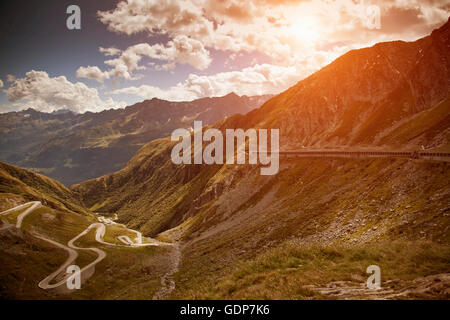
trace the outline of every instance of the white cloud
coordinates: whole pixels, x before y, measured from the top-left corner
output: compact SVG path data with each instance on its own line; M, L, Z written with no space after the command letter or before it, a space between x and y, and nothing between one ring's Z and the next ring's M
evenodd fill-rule
M147 98L156 97L169 100L189 100L206 96L218 96L233 91L237 93L250 95L279 92L324 66L349 50L369 46L381 41L400 40L414 40L429 33L436 26L445 22L450 11L447 0L373 0L367 1L341 0L259 0L251 1L229 0L121 0L114 10L98 12L99 19L112 31L129 35L140 32L147 32L150 36L164 34L174 39L166 45L139 45L128 48L118 58L104 62L112 67L111 75L132 79L134 71L146 69L139 64L143 56L167 62L163 64L152 63L157 70L172 70L177 63L188 63L201 71L211 64L208 49L227 51L231 59L221 62L226 67L236 55L244 52L248 55L258 52L272 59L270 64L254 65L240 71L224 72L209 76L189 75L187 79L168 89L163 89L146 85L115 90L114 94L125 93ZM374 4L381 7L381 28L371 30L366 6ZM197 45L185 55L174 53L179 38L184 45L188 41Z
M274 63L287 66L298 62L314 53L317 48L341 42L351 45L356 43L364 46L380 41L396 39L410 40L426 34L437 24L445 22L448 16L450 8L446 0L374 0L368 1L338 0L260 0L254 1L220 0L121 0L114 10L97 12L100 19L110 30L119 33L132 34L144 31L152 35L159 34L166 34L173 38L180 35L184 35L202 42L204 47L220 50L243 51L258 51L271 57ZM370 3L378 5L382 8L381 17L382 28L378 30L369 30L367 26L367 7ZM407 20L395 22L396 7L417 18L415 22L411 19L406 25L410 28L400 28ZM383 20L389 21L390 18L394 23L394 28L383 29Z
M206 50L201 42L197 40L189 38L184 35L180 35L175 37L172 41L169 41L168 46L165 50L165 58L163 54L161 58L155 57L155 58L168 61L168 63L175 63L188 64L192 66L197 69L202 70L207 69L211 62L210 54L208 50Z
M172 66L176 63L189 64L195 68L201 70L207 69L211 62L209 52L205 49L200 41L189 38L183 35L181 35L168 42L166 46L159 44L150 45L146 43L142 43L131 46L122 52L118 58L105 61L104 63L114 68L109 71L110 75L127 79L131 79L133 70L144 70L147 68L139 64L143 57L147 57L153 59L167 62L161 66Z
M115 32L125 33L129 35L142 31L164 33L184 30L184 34L205 34L209 33L209 29L213 29L213 23L202 16L203 9L202 8L203 1L169 0L129 0L125 1L120 1L114 10L108 11L98 12L98 16L102 22L108 25L108 29Z
M96 66L89 66L87 67L80 67L76 72L76 77L81 78L85 78L98 81L98 82L102 82L110 77L108 72L103 72Z
M94 88L89 88L84 84L79 82L75 83L70 82L64 76L54 77L50 77L46 72L33 70L26 73L26 78L17 78L5 92L9 101L15 102L14 106L18 109L24 109L31 108L45 112L50 112L61 109L67 109L75 112L96 111L112 108L124 107L126 103L120 102L116 102L110 98L103 100L99 97L98 91Z
M99 50L102 54L103 52L105 56L115 56L120 54L121 52L121 50L113 47L111 48L106 48L100 47Z
M102 71L96 66L80 67L77 71L77 77L82 78L94 79L101 82L112 77L120 77L129 80L134 80L139 79L139 75L134 75L134 71L139 70L144 70L147 68L139 63L145 57L166 62L159 65L152 63L157 70L173 70L177 63L190 65L197 69L202 70L206 69L211 63L210 52L206 50L201 42L183 35L179 35L165 45L159 44L150 45L146 43L137 44L129 47L124 51L114 48L104 48L100 47L100 52L102 52L107 56L117 56L116 58L105 61L105 64L112 68L107 71Z
M13 75L9 74L7 76L7 82L10 83L15 81L16 79L17 78Z
M184 81L166 90L156 87L147 85L143 85L139 87L130 87L114 90L111 94L129 94L138 96L146 99L150 99L155 97L166 100L177 101L193 100L201 97L222 96L234 92L240 95L258 95L272 93L277 93L295 84L299 80L299 70L295 67L283 67L266 64L246 68L241 71L224 72L209 76L201 76L192 74Z

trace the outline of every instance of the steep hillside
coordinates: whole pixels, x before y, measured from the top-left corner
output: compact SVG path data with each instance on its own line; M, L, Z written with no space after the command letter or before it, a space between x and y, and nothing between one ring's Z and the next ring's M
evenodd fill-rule
M166 138L146 144L121 171L73 186L72 191L79 193L86 205L99 212L118 214L120 220L152 236L166 230L158 237L180 241L184 258L176 276L177 288L172 297L218 297L206 289L205 295L194 295L222 279L223 283L215 292L234 292L237 280L225 277L232 271L238 272L236 261L264 258L255 257L288 241L298 245L316 244L326 248L335 244L341 246L336 255L347 258L346 254L358 256L377 249L372 246L383 241L401 240L399 247L412 246L415 241L431 241L430 247L438 246L436 255L423 252L417 253L427 264L435 258L443 263L436 269L423 270L415 275L423 276L448 270L448 255L449 235L450 163L394 158L370 159L281 159L280 172L274 176L260 176L257 166L208 165L173 165L170 159L172 143ZM223 130L229 128L280 128L280 146L281 150L318 149L345 149L416 150L420 148L450 151L450 105L449 101L450 79L450 22L429 36L412 43L398 42L381 43L369 48L350 52L285 92L271 99L261 107L245 115L236 115L218 123L214 126ZM257 268L247 281L264 281L265 292L270 292L270 274L263 276ZM244 284L245 290L235 297L265 297L254 293L251 282ZM348 245L361 245L363 251L350 253L343 248ZM395 250L376 260L382 263L393 259ZM294 294L285 292L281 297L298 297ZM292 269L291 264L282 262L282 268ZM290 255L281 255L289 261ZM389 268L392 278L395 272ZM284 288L280 282L277 287Z
M31 201L40 201L49 207L63 211L69 211L86 214L90 212L84 208L84 206L76 194L59 182L45 176L31 172L15 166L0 162L0 211L7 210L19 204Z
M118 170L148 141L167 136L176 128L191 126L194 120L201 120L206 124L212 124L235 113L245 113L263 104L271 96L239 97L233 93L223 97L201 99L190 102L172 102L156 99L148 100L120 110L109 110L98 113L89 112L79 115L68 112L47 114L30 109L25 111L0 114L0 160L15 164L46 175L69 185Z
M153 141L141 149L130 161L125 168L116 173L84 182L71 188L75 192L79 194L87 207L94 211L106 214L118 212L121 221L133 227L138 227L148 234L156 234L169 228L174 227L196 211L196 200L204 190L206 184L219 170L220 166L203 166L199 165L185 166L177 166L172 163L170 156L172 142L167 138Z
M2 267L0 271L0 299L57 299L63 297L67 299L112 299L116 298L131 299L150 299L160 290L166 290L161 281L167 269L172 267L171 257L179 251L170 244L161 243L153 244L154 240L143 237L138 245L126 245L120 240L120 236L125 236L129 239L136 237L136 232L114 222L104 220L85 209L72 192L60 183L44 176L27 171L11 165L0 163L0 263ZM66 281L66 266L74 264L86 271L93 263L98 264L90 271L82 272L82 290L67 291ZM93 230L94 226L103 226L102 240L98 241ZM38 201L30 204L25 204L31 201Z
M450 52L443 49L450 46L450 22L430 35L413 43L395 42L377 44L373 47L350 52L285 92L271 99L261 107L245 115L236 115L220 122L215 126L223 130L227 128L280 128L280 150L299 149L299 146L327 148L374 148L402 150L430 149L449 150L450 126L450 103L449 99L450 81ZM82 183L73 189L81 193L87 205L105 212L137 212L134 218L124 214L123 219L141 226L151 224L151 218L155 203L143 199L154 199L167 211L173 212L171 208L178 207L182 198L174 195L175 190L181 190L180 185L190 190L186 194L194 198L194 202L186 200L186 206L179 212L193 212L192 208L222 194L222 184L229 184L233 175L239 168L194 165L186 166L174 166L169 159L172 144L167 138L150 143L142 148L126 167L117 173ZM191 189L201 179L203 185L199 187L203 194L200 198ZM178 200L167 204L171 196ZM404 100L405 95L412 99Z
M406 150L415 148L422 145L426 148L438 148L449 150L449 126L450 54L450 21L429 36L412 43L397 41L378 44L372 47L349 52L332 63L286 91L270 100L260 108L253 111L245 117L235 117L224 123L223 127L261 128L280 128L280 148L288 149L303 146L317 148L380 146L400 148Z

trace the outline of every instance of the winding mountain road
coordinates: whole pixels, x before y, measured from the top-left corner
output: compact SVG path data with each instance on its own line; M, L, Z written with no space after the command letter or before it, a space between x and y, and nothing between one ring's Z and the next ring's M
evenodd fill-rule
M152 246L171 245L171 244L154 240L150 243L142 243L142 234L138 231L126 228L126 226L121 225L129 231L136 233L136 242L133 242L128 236L122 235L117 238L126 245L120 245L112 243L106 242L103 238L106 232L106 228L105 224L112 225L119 225L109 219L104 217L98 217L99 222L91 224L82 232L70 240L66 246L53 240L49 239L37 234L32 233L33 236L67 251L69 256L65 262L55 271L39 282L38 286L43 289L59 289L68 290L66 286L67 280L72 274L65 275L67 267L73 264L78 256L77 250L88 251L92 251L97 254L97 258L92 262L81 269L80 272L82 282L88 279L95 271L95 266L107 256L106 252L100 249L91 247L87 248L75 246L75 242L87 234L95 228L95 239L98 243L109 246L132 247ZM28 208L17 217L16 228L20 229L24 218L36 209L42 206L41 202L37 201L33 201L15 207L6 211L0 212L0 216L6 215L21 209ZM53 284L50 283L58 277L62 278L57 282Z
M30 207L18 216L16 222L16 228L21 228L22 223L24 218L33 211L39 207L42 206L41 202L37 201L33 201L15 207L11 209L1 212L0 211L0 216L2 216L27 207L27 206L31 206Z
M118 240L125 244L125 246L139 247L146 246L158 246L167 245L172 246L172 244L155 240L151 238L146 238L149 243L143 243L142 233L138 231L129 228L122 224L119 224L108 218L103 217L99 215L98 219L102 224L107 225L112 225L119 226L126 229L131 232L136 234L135 242L133 242L129 236L123 235L117 237ZM103 234L95 239L99 242L106 245L122 246L124 245L119 245L105 242L101 239L104 235L104 231Z

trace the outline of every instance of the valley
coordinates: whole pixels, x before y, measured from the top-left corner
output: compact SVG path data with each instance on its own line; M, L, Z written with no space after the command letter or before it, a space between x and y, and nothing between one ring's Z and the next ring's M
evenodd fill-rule
M29 245L33 242L34 247L26 249L42 251L42 241L50 247L61 249L67 252L68 258L53 272L39 282L38 287L49 292L49 296L54 296L71 294L76 296L76 289L68 289L67 282L72 273L66 274L66 268L72 265L81 265L80 276L82 285L96 273L96 265L106 258L110 253L114 259L123 256L110 248L120 248L133 257L145 254L148 260L152 255L152 251L142 251L136 254L139 248L173 246L173 244L163 242L148 238L143 238L139 232L128 229L124 225L119 225L108 219L97 217L97 223L94 217L86 217L84 222L93 222L83 231L68 241L67 246L58 241L71 235L67 230L74 231L80 227L80 217L64 217L62 224L60 213L42 206L39 201L34 201L0 212L2 218L2 225L0 229L2 239L6 240L1 247L6 256L2 256L2 262L6 262L17 254L17 250L24 251L19 249L16 243L12 243L12 248L7 246L10 239L17 237ZM173 288L162 283L161 292L155 291L162 298L164 292L170 293ZM56 232L55 227L64 229L64 234ZM42 293L42 295L30 296L34 298L49 297ZM166 280L166 274L161 274L161 282ZM42 271L39 265L29 267ZM99 248L105 246L111 250L103 250ZM136 236L131 241L132 233ZM40 263L49 264L48 260ZM156 280L155 287L159 287ZM51 234L50 238L46 234Z
M209 125L235 113L246 113L257 107L272 96L268 95L251 97L230 94L223 97L201 99L188 102L173 102L156 99L149 100L118 110L107 110L97 113L87 112L83 114L75 114L71 112L44 113L30 109L18 112L0 114L0 160L26 168L58 180L68 186L92 178L116 171L123 167L132 156L148 141L169 136L175 128L189 128L194 120L199 120Z
M224 136L228 129L279 129L280 157L278 174L260 175L260 164L240 164L174 163L170 157L177 142L171 140L169 126L163 134L139 141L139 150L118 168L81 181L69 187L43 175L12 165L0 162L0 210L5 213L0 233L0 293L4 298L73 299L450 299L450 293L450 117L450 21L425 37L413 42L394 41L376 44L372 47L351 51L292 87L244 114L235 114L212 121L199 130L215 129ZM76 263L88 269L96 261L94 274L83 283L81 290L63 295L39 289L38 283L65 265L68 250L43 239L50 240L77 251ZM376 264L381 270L381 289L375 292L366 288L367 268ZM251 155L245 140L242 144L246 159ZM180 127L187 129L194 120L189 119ZM61 282L64 275L53 274ZM190 160L196 158L191 147Z

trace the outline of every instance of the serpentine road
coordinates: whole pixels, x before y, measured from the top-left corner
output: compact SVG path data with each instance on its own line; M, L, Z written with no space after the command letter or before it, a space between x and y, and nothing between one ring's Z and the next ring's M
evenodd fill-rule
M126 226L117 224L108 218L98 217L99 222L91 224L82 232L68 242L67 246L36 234L32 233L33 236L67 251L69 255L66 261L54 272L41 281L38 286L43 289L57 289L68 290L66 286L67 280L72 274L68 274L63 277L68 266L72 265L78 256L77 250L92 251L97 254L96 260L87 265L80 270L81 280L85 282L95 271L95 265L104 259L107 255L103 250L96 248L85 248L76 246L75 242L87 234L93 229L96 229L95 239L98 243L109 246L132 247L152 246L171 245L170 243L166 243L154 240L150 243L142 243L142 234L138 231L126 228ZM118 225L123 227L132 232L136 233L136 242L133 242L128 236L122 235L117 238L126 245L120 245L103 241L106 230L105 224L112 225ZM6 215L18 210L28 208L17 217L16 228L20 229L24 218L36 209L42 206L41 202L37 201L33 201L15 207L6 211L0 212L0 216ZM60 280L53 284L49 283L59 277Z

